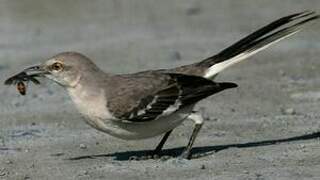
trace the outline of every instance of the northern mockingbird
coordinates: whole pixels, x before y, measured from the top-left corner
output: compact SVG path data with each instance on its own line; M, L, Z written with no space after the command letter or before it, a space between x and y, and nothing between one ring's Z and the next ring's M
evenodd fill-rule
M73 52L64 52L56 55L42 64L25 69L22 74L26 77L44 76L54 81L66 89L75 105L90 126L98 130L119 138L130 140L148 138L164 134L162 139L154 151L155 154L159 154L163 146L173 129L180 125L186 119L190 119L194 121L195 125L193 132L187 145L181 156L183 158L189 158L191 149L197 135L203 124L203 119L201 114L194 112L193 109L196 103L203 99L226 89L238 87L236 84L227 82L215 82L211 80L220 72L226 68L245 59L279 41L296 33L307 23L320 17L313 12L302 12L281 18L256 31L215 55L196 63L171 69L150 70L131 74L125 74L117 75L104 72L98 67L87 57L79 53Z

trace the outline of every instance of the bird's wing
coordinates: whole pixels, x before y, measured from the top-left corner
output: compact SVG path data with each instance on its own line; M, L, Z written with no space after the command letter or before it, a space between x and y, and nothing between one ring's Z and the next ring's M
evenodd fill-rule
M237 87L237 85L233 83L217 83L201 77L179 74L165 73L156 73L155 76L148 76L147 81L145 75L140 77L144 81L138 81L139 77L134 77L133 82L135 82L135 86L130 85L125 88L122 87L122 95L108 101L108 107L111 113L117 118L123 120L134 122L140 122L156 120L158 118L162 116L166 116L188 105L196 103L202 99L225 89ZM116 87L115 91L119 91Z

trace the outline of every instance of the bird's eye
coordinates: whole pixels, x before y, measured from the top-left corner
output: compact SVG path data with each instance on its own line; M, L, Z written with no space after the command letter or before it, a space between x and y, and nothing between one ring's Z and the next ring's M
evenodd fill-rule
M64 67L62 63L58 62L55 63L51 65L51 69L55 71L59 71L63 70Z

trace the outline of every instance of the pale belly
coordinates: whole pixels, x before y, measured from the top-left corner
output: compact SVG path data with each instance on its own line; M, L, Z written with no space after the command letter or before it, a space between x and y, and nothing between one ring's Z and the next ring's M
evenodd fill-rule
M80 113L85 117L85 121L91 126L96 129L103 132L122 139L141 139L153 137L162 134L171 130L178 126L186 119L193 109L193 105L184 108L170 115L164 116L158 119L150 121L144 122L132 122L115 119L106 107L106 101L103 90L97 91L93 94L91 94L80 86L76 89L69 89L69 93L72 99Z
M180 110L174 114L151 121L145 122L126 122L118 120L104 120L97 118L85 118L86 122L91 126L98 130L108 134L115 137L128 140L142 139L149 138L160 135L173 129L181 124L188 116L192 110L193 106L192 107L188 107Z

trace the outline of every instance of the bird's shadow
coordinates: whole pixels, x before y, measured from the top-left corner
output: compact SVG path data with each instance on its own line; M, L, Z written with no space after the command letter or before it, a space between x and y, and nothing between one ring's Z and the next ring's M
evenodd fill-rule
M277 144L290 142L297 141L308 140L320 138L320 132L316 132L312 133L299 136L290 137L288 138L260 141L243 143L222 145L210 146L194 147L192 150L192 155L191 159L193 158L197 158L209 155L229 148L249 148L256 147L273 145ZM92 159L96 158L103 157L112 157L115 159L113 160L125 161L129 160L133 157L136 157L138 159L152 153L152 151L150 150L141 150L137 151L130 151L120 152L105 154L89 155L73 157L68 159L71 160ZM161 156L163 156L178 157L182 152L184 147L177 147L179 148L166 149L162 151Z

